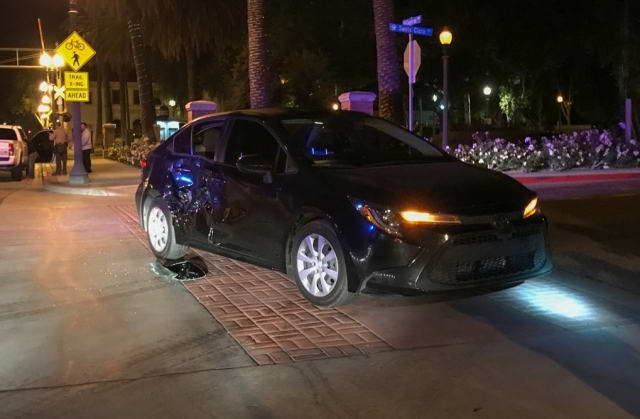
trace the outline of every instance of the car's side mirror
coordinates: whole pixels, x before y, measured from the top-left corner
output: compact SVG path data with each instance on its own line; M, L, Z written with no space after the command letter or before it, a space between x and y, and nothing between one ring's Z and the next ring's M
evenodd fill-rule
M240 172L245 173L262 174L265 183L272 183L272 175L273 163L268 161L264 157L257 155L246 155L239 158L236 165Z

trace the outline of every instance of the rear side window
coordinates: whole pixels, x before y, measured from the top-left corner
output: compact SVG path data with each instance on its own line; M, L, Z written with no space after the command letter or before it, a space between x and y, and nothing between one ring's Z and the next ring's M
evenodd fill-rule
M211 159L215 159L219 141L224 123L218 122L213 124L204 124L194 127L193 142L192 140L193 150L193 154L205 157Z
M173 149L174 153L185 154L191 154L191 126L176 133L173 142Z
M0 139L9 140L18 140L17 134L16 133L13 129L5 128L0 128Z

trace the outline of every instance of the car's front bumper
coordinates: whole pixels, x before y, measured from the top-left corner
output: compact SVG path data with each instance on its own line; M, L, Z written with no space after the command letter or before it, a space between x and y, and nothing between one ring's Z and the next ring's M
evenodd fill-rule
M385 266L366 273L359 289L414 290L426 292L454 290L512 283L548 273L552 266L546 222L541 216L538 222L515 226L508 230L489 229L452 235L444 234L435 234L429 239L430 245L424 246L414 246L397 239L379 240L372 253L379 254ZM379 250L382 242L386 248L384 251Z

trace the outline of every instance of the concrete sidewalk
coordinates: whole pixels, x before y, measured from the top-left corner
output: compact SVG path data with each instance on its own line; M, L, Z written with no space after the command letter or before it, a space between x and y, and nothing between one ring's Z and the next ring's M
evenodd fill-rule
M105 158L92 156L92 171L89 175L90 183L79 185L73 185L69 183L69 176L52 176L55 170L55 164L51 163L44 163L37 165L41 167L40 172L36 167L36 173L39 173L42 178L44 189L51 192L67 194L98 196L131 196L139 184L141 175L141 169ZM73 160L69 160L67 173L70 173L74 164Z
M141 169L101 157L93 156L92 161L93 172L89 175L90 183L82 185L71 185L67 176L54 176L50 175L55 171L55 164L41 164L43 184L44 189L51 192L69 194L100 196L123 196L132 195L140 181ZM527 186L542 185L606 181L629 180L640 179L640 169L612 169L610 170L578 170L562 172L508 173L506 173ZM68 173L73 166L73 161L69 160Z

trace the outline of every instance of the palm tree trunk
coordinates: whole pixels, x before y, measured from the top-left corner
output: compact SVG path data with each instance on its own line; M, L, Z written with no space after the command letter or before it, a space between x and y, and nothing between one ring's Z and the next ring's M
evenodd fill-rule
M186 48L185 51L187 70L187 96L189 102L196 101L196 91L195 68L195 51L191 48Z
M113 123L113 109L111 88L110 81L110 73L109 69L103 59L99 64L102 69L103 79L102 77L103 88L102 90L104 99L105 119L106 123Z
M153 88L147 64L146 52L145 52L140 22L136 7L135 0L128 0L127 5L127 24L131 40L133 57L139 89L139 93L141 109L141 122L143 131L151 142L157 142L154 127L156 119L156 113L153 94Z
M249 75L250 93L250 104L251 108L263 108L270 106L269 81L269 71L266 53L265 28L265 0L247 0L248 24Z
M101 63L101 57L99 53L97 59L98 60L97 71L96 91L97 101L96 105L97 109L96 123L94 129L95 136L94 137L94 142L93 146L96 147L96 144L103 144L103 134L102 130L103 120L103 102L102 87L104 75L103 72L104 69Z
M377 71L379 98L379 115L393 122L400 124L404 124L404 119L402 107L402 99L400 91L399 66L398 54L396 49L395 38L395 34L389 30L389 24L393 22L394 16L394 9L393 0L373 0L374 20L376 38L377 60Z
M129 128L129 116L128 99L127 76L127 72L125 68L121 68L119 72L119 80L120 102L121 135L124 142L128 145L127 131Z

